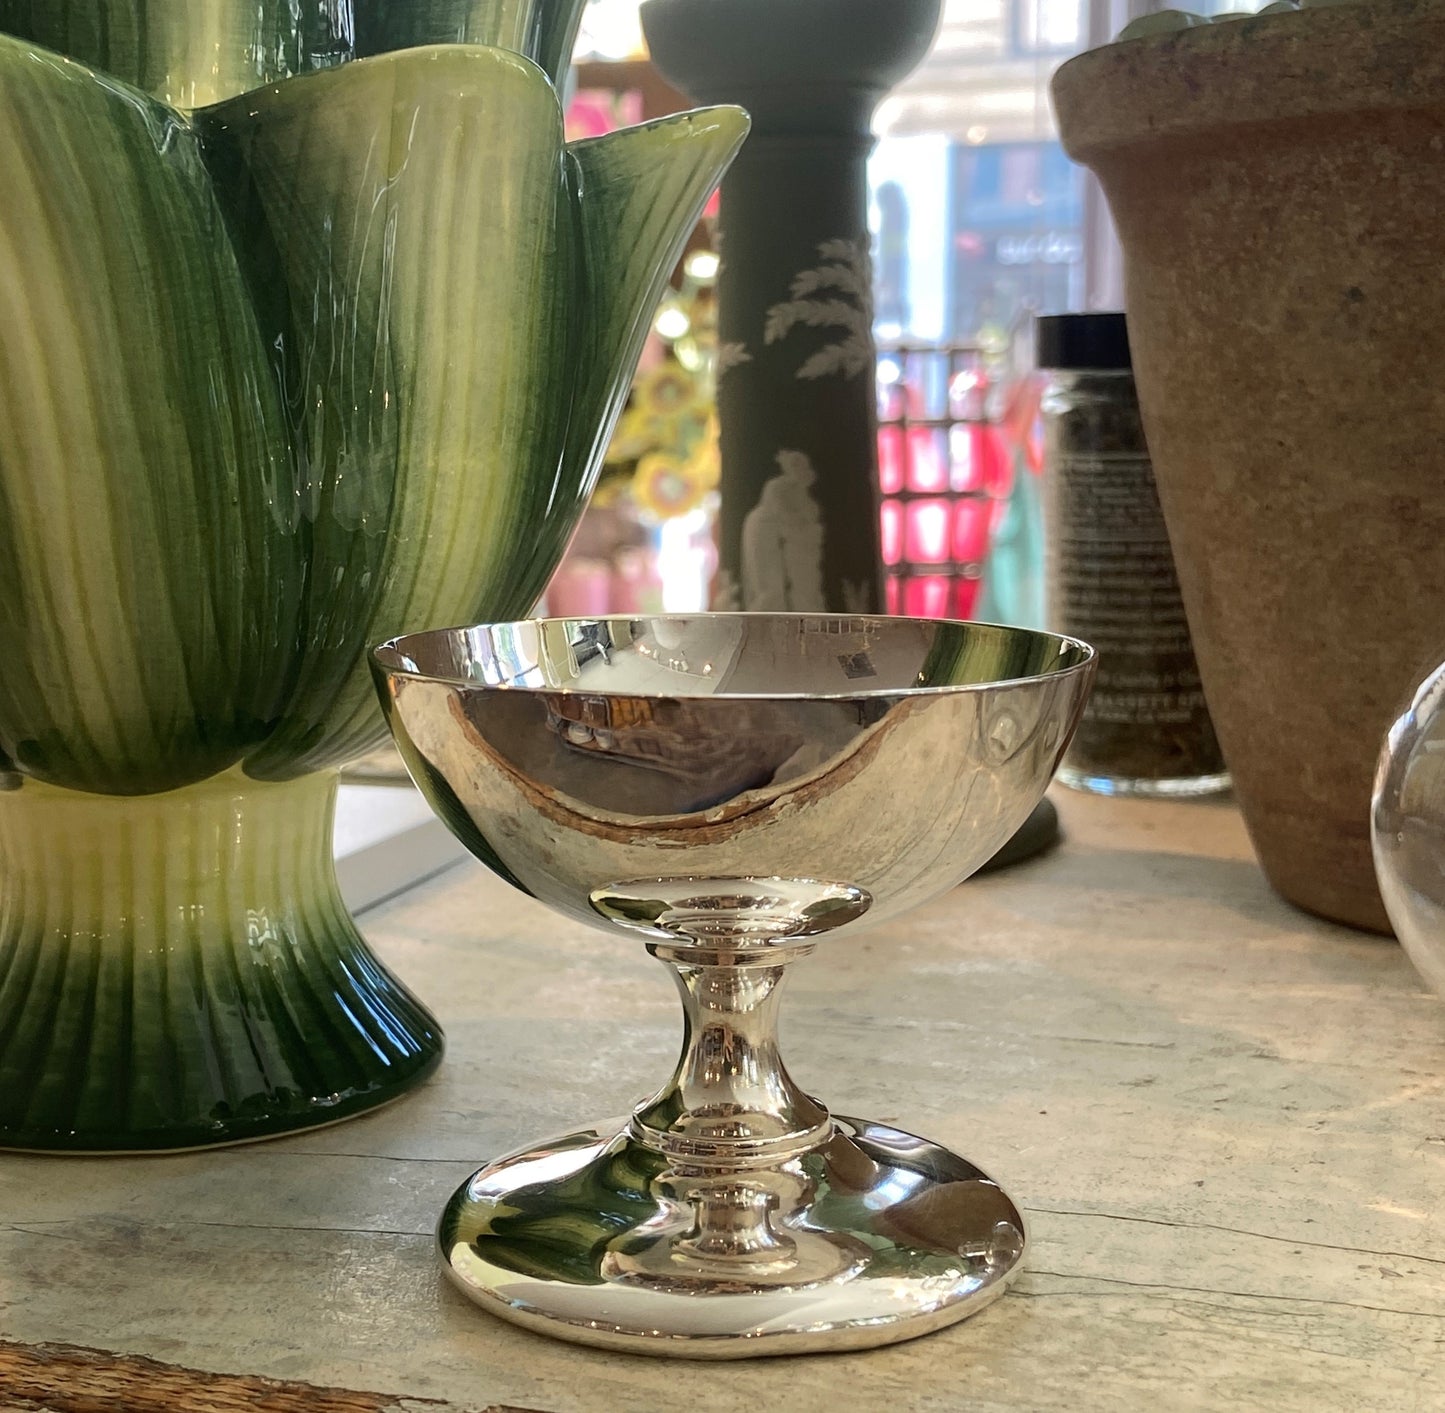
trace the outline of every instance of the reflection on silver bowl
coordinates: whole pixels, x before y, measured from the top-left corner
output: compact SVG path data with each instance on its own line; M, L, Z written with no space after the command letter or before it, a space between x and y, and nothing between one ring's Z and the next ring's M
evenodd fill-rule
M782 970L841 927L881 922L949 888L990 858L1026 818L1051 778L1087 695L1094 654L1074 639L985 625L867 617L725 614L508 623L409 635L376 649L373 667L401 755L434 808L476 856L524 892L581 921L642 936L676 975L687 1015L683 1053L671 1082L627 1118L580 1131L490 1164L457 1193L441 1221L442 1251L454 1280L495 1313L580 1342L701 1358L860 1347L908 1338L964 1317L1001 1292L1023 1249L1022 1219L1003 1191L965 1161L907 1133L833 1116L792 1082L776 1050L776 1015Z

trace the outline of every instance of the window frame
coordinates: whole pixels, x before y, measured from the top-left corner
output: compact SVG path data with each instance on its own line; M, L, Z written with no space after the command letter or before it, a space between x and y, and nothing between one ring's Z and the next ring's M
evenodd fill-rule
M1029 9L1036 9L1045 0L1008 0L1008 32L1007 57L1011 59L1030 59L1068 56L1078 52L1076 44L1032 43L1025 36L1026 16ZM1079 25L1077 33L1081 40L1087 39L1090 29L1090 9L1096 0L1073 0L1078 13Z

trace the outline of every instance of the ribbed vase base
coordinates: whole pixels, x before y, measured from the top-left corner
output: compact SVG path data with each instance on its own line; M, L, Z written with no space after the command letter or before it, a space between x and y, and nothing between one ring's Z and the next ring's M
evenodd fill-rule
M399 1098L429 1075L442 1057L442 1035L431 1015L371 954L340 900L331 860L332 774L261 784L234 772L186 789L147 797L100 797L27 783L0 796L0 1148L51 1153L167 1152L249 1142L340 1122Z
M123 1157L129 1154L159 1157L247 1146L304 1133L310 1133L344 1124L361 1115L373 1113L403 1099L435 1069L441 1055L440 1050L429 1066L393 1095L369 1101L364 1107L328 1118L301 1122L292 1127L279 1128L218 1140L203 1140L170 1147L156 1146L132 1141L91 1148L63 1147L45 1147L40 1144L21 1141L0 1141L0 1153L24 1154L40 1157L85 1158Z

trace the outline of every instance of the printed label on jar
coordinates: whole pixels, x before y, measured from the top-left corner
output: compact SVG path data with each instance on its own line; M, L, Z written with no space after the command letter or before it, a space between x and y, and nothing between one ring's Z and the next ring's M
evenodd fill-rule
M1095 686L1070 755L1070 763L1144 778L1219 772L1222 763L1207 712L1164 520L1147 454L1057 452L1050 467L1048 547L1051 621L1056 627L1090 642L1100 653Z

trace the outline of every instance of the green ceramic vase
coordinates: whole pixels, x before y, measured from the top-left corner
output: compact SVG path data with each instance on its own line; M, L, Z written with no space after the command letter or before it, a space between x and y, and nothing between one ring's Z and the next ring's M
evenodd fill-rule
M398 1096L436 1066L443 1041L434 1019L370 954L340 900L330 858L336 769L384 736L364 658L369 644L405 629L525 615L543 588L587 499L665 275L747 126L739 109L713 108L568 146L555 84L571 45L580 0L354 0L0 0L0 786L0 1147L79 1151L182 1148L262 1137L343 1118Z

